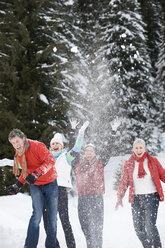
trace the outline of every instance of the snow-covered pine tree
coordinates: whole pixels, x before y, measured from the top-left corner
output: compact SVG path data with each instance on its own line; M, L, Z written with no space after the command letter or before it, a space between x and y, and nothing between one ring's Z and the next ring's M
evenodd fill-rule
M158 118L159 122L158 121L160 129L161 127L162 132L165 132L165 29L163 26L162 29L162 43L160 47L160 50L158 60L156 64L157 70L157 75L155 79L155 83L157 86L157 90L159 91L159 95L161 99L160 106L160 110ZM165 22L164 23L165 25Z
M161 4L159 1L155 0L148 0L144 1L142 0L138 0L140 3L140 7L143 21L146 23L145 29L146 31L147 41L147 45L152 66L153 71L152 71L154 78L156 74L155 62L156 63L157 62L159 51L159 47L161 40L161 21L162 17Z
M155 89L152 76L152 68L147 46L147 38L145 34L144 23L141 16L139 3L136 0L132 1L128 0L126 1L114 0L109 2L109 23L107 26L107 33L105 38L107 42L107 56L109 60L109 66L112 71L118 85L120 85L120 92L118 96L119 105L120 107L118 113L122 113L123 117L123 129L121 132L120 146L123 152L130 152L132 148L132 144L135 137L141 137L145 139L147 143L151 142L152 132L154 128L154 119L156 112L155 105L156 107L155 98Z
M82 74L86 75L87 74L84 68L88 68L85 65L84 58L81 52L81 34L83 30L76 24L76 12L75 5L73 5L72 1L51 1L49 8L49 16L51 17L48 21L53 26L55 26L55 30L54 34L52 38L55 44L54 49L54 56L56 63L56 67L53 72L56 80L55 91L57 92L55 93L60 95L62 101L58 103L55 98L54 105L54 109L59 104L63 104L64 102L67 112L65 116L68 121L64 123L67 128L62 130L68 137L67 132L70 127L68 119L71 117L76 117L80 120L84 121L84 111L81 107L81 99L84 99L79 92L79 89L82 94L83 85L82 83L80 87L80 78L82 78Z
M104 161L109 159L110 153L110 145L112 145L111 132L111 127L110 123L115 117L114 105L115 101L113 92L116 88L114 90L114 85L111 81L111 76L105 56L104 47L105 43L102 39L102 23L101 16L103 9L103 5L102 1L92 2L94 1L77 1L73 8L75 15L72 24L72 42L78 50L74 53L67 70L66 77L68 84L68 88L71 92L70 107L69 113L82 121L88 119L90 123L86 137L86 142L92 142L96 144L99 142L98 151Z

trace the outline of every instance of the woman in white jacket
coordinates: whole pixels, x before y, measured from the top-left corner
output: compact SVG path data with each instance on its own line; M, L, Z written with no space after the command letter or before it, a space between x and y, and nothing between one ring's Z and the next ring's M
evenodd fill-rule
M71 175L71 162L75 159L76 155L80 152L83 142L84 133L89 123L87 120L82 127L80 129L74 147L68 152L64 149L63 148L63 141L62 136L60 133L56 133L50 142L51 152L55 159L55 165L57 173L58 193L58 209L59 215L64 232L65 236L66 243L68 248L75 248L76 246L75 240L74 237L69 219L68 210L68 192L72 187L71 178L70 173ZM44 225L46 232L47 230L47 220L46 209L45 207L44 214ZM60 246L58 240L56 240L56 247L59 248Z

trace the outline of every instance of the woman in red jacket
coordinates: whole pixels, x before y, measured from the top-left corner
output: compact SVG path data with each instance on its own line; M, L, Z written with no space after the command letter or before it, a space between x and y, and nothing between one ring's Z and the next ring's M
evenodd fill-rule
M104 210L104 206L103 195L105 191L104 180L104 167L100 161L96 158L95 149L92 144L88 144L85 149L85 153L84 158L80 160L80 161L76 166L76 182L78 193L78 214L81 227L86 239L87 248L102 248L102 234L103 230Z
M128 187L129 187L129 201L132 205L132 214L135 231L144 248L160 248L162 247L158 230L156 226L157 214L158 210L159 202L164 200L164 195L160 180L161 181L165 182L165 170L156 158L151 156L146 150L145 141L141 139L136 139L133 145L133 153L131 157L125 162L118 190L117 196L118 200L117 199L116 210L120 204L122 207L122 200Z

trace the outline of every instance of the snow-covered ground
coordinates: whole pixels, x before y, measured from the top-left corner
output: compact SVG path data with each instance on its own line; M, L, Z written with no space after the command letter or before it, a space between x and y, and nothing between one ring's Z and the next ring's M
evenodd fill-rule
M105 174L106 192L104 197L105 209L105 214L103 238L103 248L140 248L142 247L134 231L133 226L131 214L131 207L128 201L128 192L127 192L123 202L125 206L123 208L119 207L119 208L116 212L115 208L116 198L116 193L113 189L114 180L113 176L116 170L121 162L123 163L127 156L123 157L114 157L110 159L109 164L105 168ZM20 193L14 196L4 196L0 197L0 248L23 248L25 238L29 220L31 213L32 209L31 204L31 199L28 195ZM69 196L69 205L70 219L76 241L77 248L86 248L86 243L79 223L77 211L77 197L73 197ZM157 222L157 224L161 238L163 247L165 247L165 202L161 202L160 204ZM57 232L58 239L62 248L66 248L65 240L60 221L58 221L58 234ZM40 237L39 241L38 248L44 248L45 234L43 226L43 222L41 222L40 227ZM157 157L165 168L165 153L161 154ZM163 187L165 189L164 184Z

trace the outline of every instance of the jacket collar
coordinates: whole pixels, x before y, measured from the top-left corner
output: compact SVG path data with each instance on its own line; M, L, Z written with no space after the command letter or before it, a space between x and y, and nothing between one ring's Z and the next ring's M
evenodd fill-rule
M28 149L30 145L27 138L25 140L26 151Z

